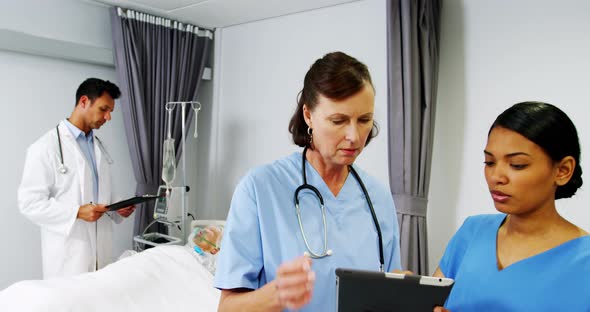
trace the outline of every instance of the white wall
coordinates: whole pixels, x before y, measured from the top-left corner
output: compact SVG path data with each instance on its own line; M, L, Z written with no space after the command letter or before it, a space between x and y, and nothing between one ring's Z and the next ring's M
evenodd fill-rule
M106 6L90 3L89 1L71 0L20 0L18 1L2 1L0 13L0 29L8 29L39 37L94 46L98 48L112 48L109 12Z
M289 120L296 106L296 97L303 85L304 75L314 61L329 52L341 50L357 58L369 67L376 90L376 119L381 126L382 132L367 148L358 160L359 165L388 185L387 163L386 106L386 55L385 0L367 0L224 28L216 32L216 62L214 66L214 81L217 85L214 94L216 109L214 115L213 144L210 148L211 159L208 176L211 183L204 213L223 219L228 211L233 190L238 181L250 168L264 164L301 149L293 144L288 129Z
M586 40L590 30L590 2L579 0L554 1L548 0L491 1L483 0L445 0L443 9L438 97L428 220L431 269L435 268L450 237L468 215L496 212L483 177L483 153L489 128L497 115L514 103L526 100L541 100L557 105L569 115L577 127L582 147L582 168L588 168L586 149L590 144L590 124L585 122L590 116L587 92L590 81L590 41ZM560 213L586 230L590 230L590 211L586 205L590 195L584 186L573 199L557 201Z
M114 68L73 62L12 52L0 51L0 99L4 113L4 119L0 124L0 131L4 144L0 159L5 168L0 183L0 198L5 199L0 214L0 235L5 238L0 259L0 290L18 280L42 278L39 227L30 222L18 212L16 197L17 188L20 183L26 149L38 137L70 114L74 106L76 88L86 77L96 77L116 82ZM38 1L26 0L2 3L0 28L7 29L49 39L57 39L63 41L78 41L100 48L111 46L107 7L85 4L75 1L56 0L52 1ZM133 195L135 185L122 120L121 108L116 106L112 121L97 132L103 140L115 162L113 166L113 183L123 196ZM132 248L131 239L134 219L130 218L119 225L115 226L114 255L119 256L123 250Z

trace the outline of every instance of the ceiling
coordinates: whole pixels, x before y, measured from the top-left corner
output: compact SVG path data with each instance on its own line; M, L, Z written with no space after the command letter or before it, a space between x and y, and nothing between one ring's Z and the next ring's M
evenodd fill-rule
M226 27L239 24L311 10L326 7L352 2L361 0L85 0L85 1L105 4L111 6L119 6L183 22L210 29Z

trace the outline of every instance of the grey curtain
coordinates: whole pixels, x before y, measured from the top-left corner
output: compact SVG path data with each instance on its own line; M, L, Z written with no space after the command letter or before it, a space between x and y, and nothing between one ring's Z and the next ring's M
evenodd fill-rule
M418 274L428 274L427 234L426 221L433 135L437 85L442 0L388 0L387 5L388 67L388 102L389 174L391 189L397 210L400 227L400 243L403 268Z
M211 32L165 19L129 10L113 8L111 12L112 35L114 46L115 64L122 95L119 101L123 114L126 135L136 181L136 195L149 193L154 194L162 183L161 178L163 143L167 136L167 118L164 104L169 101L192 101L196 100L212 37ZM136 208L134 235L141 234L145 228L153 219L153 203ZM177 161L181 154L181 110L178 106L174 111L172 126L172 136L175 140L175 146ZM186 111L186 124L190 125L194 113L189 105ZM150 231L165 229L149 228Z

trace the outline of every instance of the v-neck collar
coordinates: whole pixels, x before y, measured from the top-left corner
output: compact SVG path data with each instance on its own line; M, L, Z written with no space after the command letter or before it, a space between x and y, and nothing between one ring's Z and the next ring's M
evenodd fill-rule
M346 200L351 192L350 193L351 183L350 179L354 179L349 169L346 179L339 192L337 196L334 195L317 170L312 166L310 162L306 160L305 163L305 168L307 175L308 184L315 186L322 194L322 196L327 197L332 200Z
M581 236L562 243L552 248L528 257L519 260L499 270L498 263L498 238L499 230L502 225L505 221L508 215L504 215L504 218L498 218L498 221L495 227L494 244L493 243L494 255L494 263L496 271L499 273L503 272L513 267L513 266L517 266L523 263L534 261L541 258L559 251L564 248L580 241L584 239L590 239L590 235Z

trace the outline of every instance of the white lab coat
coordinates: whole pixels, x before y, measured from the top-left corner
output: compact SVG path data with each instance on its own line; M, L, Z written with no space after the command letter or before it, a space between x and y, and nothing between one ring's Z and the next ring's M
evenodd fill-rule
M67 276L94 271L105 266L111 262L112 244L112 222L120 223L123 218L116 213L104 214L97 222L88 222L77 218L77 213L80 206L91 202L93 197L92 170L73 136L63 121L58 126L60 132L64 163L67 168L67 173L63 174L58 171L60 165L59 148L56 130L53 128L31 145L27 151L21 184L18 190L18 203L21 213L33 222L41 227L41 235L43 270L44 278ZM113 201L111 187L110 165L105 158L95 137L94 144L99 181L99 203L109 204Z

